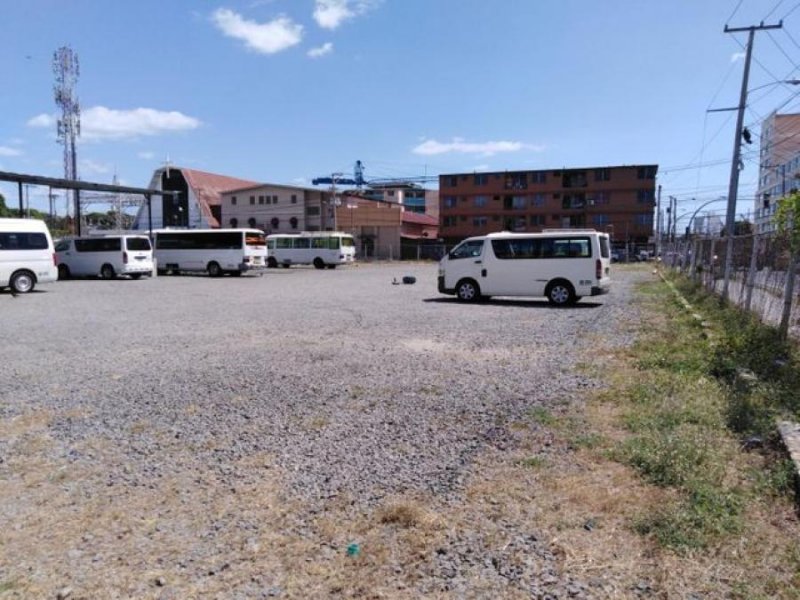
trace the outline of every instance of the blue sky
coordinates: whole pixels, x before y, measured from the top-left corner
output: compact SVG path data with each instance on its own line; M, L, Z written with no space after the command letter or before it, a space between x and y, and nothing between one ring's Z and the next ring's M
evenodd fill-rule
M308 185L312 178L336 172L351 173L356 158L365 162L367 178L431 175L448 172L658 163L663 194L678 197L680 215L703 202L726 194L734 129L733 113L706 114L707 108L734 106L738 100L746 34L724 34L724 25L743 26L785 18L783 30L756 34L750 89L765 86L752 94L745 120L757 141L760 120L782 104L782 112L800 112L800 89L771 83L800 75L800 2L796 0L493 0L271 0L102 2L98 0L0 0L3 86L0 127L0 170L62 177L62 148L55 141L52 57L58 46L69 45L79 55L81 71L77 89L83 115L78 155L81 179L109 183L116 172L122 184L144 187L168 155L172 164L261 181ZM739 213L750 209L757 179L757 143L747 149L741 180ZM45 208L45 189L31 189L31 206ZM15 207L17 188L2 183L0 190Z

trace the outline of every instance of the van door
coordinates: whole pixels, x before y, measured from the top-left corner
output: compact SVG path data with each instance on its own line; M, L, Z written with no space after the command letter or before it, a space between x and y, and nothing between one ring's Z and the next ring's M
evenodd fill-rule
M481 278L483 267L484 239L471 239L463 242L451 251L448 255L447 266L445 272L445 287L453 289L460 280L464 278L470 278L474 280L482 287Z

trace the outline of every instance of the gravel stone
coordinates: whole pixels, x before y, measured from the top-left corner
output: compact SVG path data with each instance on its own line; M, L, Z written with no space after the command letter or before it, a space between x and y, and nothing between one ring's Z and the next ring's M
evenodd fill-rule
M623 325L637 316L629 301L631 286L643 274L618 272L611 295L584 299L573 308L556 310L541 299L495 299L488 303L464 304L436 292L436 265L402 264L402 272L416 279L416 285L391 286L397 266L377 264L322 271L300 268L270 270L261 278L162 277L132 281L67 280L20 299L0 293L3 338L15 341L0 348L4 377L0 392L0 419L7 422L41 411L53 415L46 425L51 460L104 473L99 479L63 484L77 503L97 493L158 494L165 478L184 477L195 489L181 504L199 503L211 482L235 497L270 469L278 470L285 484L284 498L301 500L307 511L291 516L288 534L314 540L314 516L325 513L331 503L349 503L352 512L368 514L386 498L407 493L430 493L447 503L459 503L476 457L488 452L503 454L518 446L517 433L506 425L541 407L557 412L602 384L575 367L596 339L620 348L633 342L633 328ZM511 541L500 550L476 530L449 533L448 544L425 556L419 579L411 578L415 568L394 567L398 590L413 587L412 595L438 595L443 588L456 597L468 597L470 580L486 582L499 592L511 586L539 598L590 597L587 586L561 571L552 550L536 532L520 532L512 522L492 524ZM187 547L169 562L175 573L220 578L239 569L218 545L229 530L244 531L250 550L259 551L259 524L242 515L221 515L208 529L187 536ZM0 438L0 477L9 472L8 461L25 445L24 437ZM181 535L164 511L148 536ZM260 587L255 597L283 595L281 573L275 573L276 587ZM246 466L246 459L259 453L272 458L262 472ZM0 507L0 520L12 524L23 506ZM81 570L82 559L63 554L67 569ZM541 452L565 452L569 449L545 442ZM113 561L108 554L91 566L99 570ZM128 543L130 532L118 531L120 547ZM247 597L248 588L229 592Z

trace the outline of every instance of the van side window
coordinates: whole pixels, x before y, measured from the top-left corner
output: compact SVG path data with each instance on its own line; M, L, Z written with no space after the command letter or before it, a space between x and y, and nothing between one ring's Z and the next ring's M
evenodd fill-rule
M69 250L70 245L69 241L61 241L55 244L54 250L57 252L61 252Z
M75 249L79 252L102 252L121 251L121 242L120 238L90 238L86 239L75 239Z
M480 257L483 247L483 240L472 240L463 243L456 247L450 254L450 258L455 259L475 257Z
M44 233L10 232L0 233L0 250L40 250L49 248L47 238Z
M548 250L552 253L544 256L556 258L587 258L591 257L591 248L589 238L574 238L572 239L561 239L547 240L552 242L552 247Z

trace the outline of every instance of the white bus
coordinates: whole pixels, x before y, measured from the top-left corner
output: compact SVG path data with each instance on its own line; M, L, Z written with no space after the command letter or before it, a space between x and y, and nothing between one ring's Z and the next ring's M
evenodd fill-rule
M527 234L504 232L469 238L463 241L439 262L438 287L440 293L453 294L460 300L467 302L497 296L545 296L551 304L568 305L576 302L582 297L608 293L610 286L610 244L608 234L587 230L564 229Z
M256 271L265 268L267 253L264 231L254 229L207 229L205 230L157 230L153 232L154 248L158 274L179 273L183 271L196 272L206 272L213 277L219 277L226 273L236 276L248 271Z
M31 292L38 283L49 283L57 280L56 260L53 243L47 226L43 221L35 219L22 219L0 218L0 288L10 287L13 293L21 294Z
M66 279L72 276L99 276L105 279L113 279L119 275L126 275L133 279L140 279L143 275L151 277L153 269L153 254L149 237L142 235L110 234L108 235L62 239L57 241L55 247L58 265L59 279Z
M328 268L333 269L340 264L355 262L355 246L353 236L345 233L326 231L324 232L304 232L296 234L272 234L267 236L268 252L268 266L273 268L279 265L286 268L296 264L313 264L316 269Z

